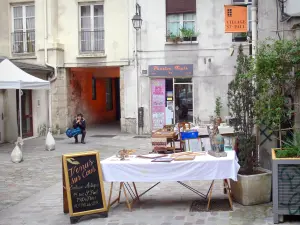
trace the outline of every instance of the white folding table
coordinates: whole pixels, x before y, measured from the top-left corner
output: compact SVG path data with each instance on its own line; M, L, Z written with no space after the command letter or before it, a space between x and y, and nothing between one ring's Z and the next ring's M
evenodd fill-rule
M150 190L161 182L169 181L173 181L177 182L205 199L209 196L207 209L209 210L214 180L226 180L225 185L231 207L232 207L232 203L228 179L237 180L237 174L240 167L236 155L234 151L228 151L226 157L217 158L207 154L206 155L196 156L194 160L190 161L153 162L152 159L139 158L135 156L131 156L129 159L121 161L114 156L101 161L101 165L103 174L103 178L105 182L111 182L108 206L109 207L120 200L122 190L126 199L127 207L131 210L133 202L139 201L141 196ZM187 181L199 181L201 180L208 180L212 181L209 189L206 195L182 182ZM142 194L138 194L135 182L158 182ZM112 191L114 182L120 182L119 193L118 198L111 202ZM132 196L133 201L130 203L127 192ZM133 188L128 184L133 183Z

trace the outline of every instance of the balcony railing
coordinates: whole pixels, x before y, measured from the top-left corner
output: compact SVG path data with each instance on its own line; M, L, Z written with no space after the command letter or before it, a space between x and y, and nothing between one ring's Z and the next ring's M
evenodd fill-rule
M99 52L103 53L105 49L104 46L104 30L101 30L97 31L80 31L79 34L79 44L80 52L83 53L88 53Z
M12 52L13 54L24 53L34 53L35 51L35 31L31 31L21 32L17 31L12 33Z

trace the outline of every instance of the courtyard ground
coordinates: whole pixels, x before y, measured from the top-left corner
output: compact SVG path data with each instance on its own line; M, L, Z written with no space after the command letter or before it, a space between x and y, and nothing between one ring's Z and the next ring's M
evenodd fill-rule
M150 138L136 138L132 135L123 134L114 129L92 129L88 132L86 145L79 144L75 145L72 140L63 135L56 137L56 150L51 152L45 151L45 138L42 137L25 141L23 152L24 160L21 164L13 164L10 159L10 154L15 145L7 144L0 145L0 225L65 225L70 224L69 215L63 213L61 154L72 153L90 150L96 150L100 152L101 159L107 158L123 148L136 149L138 153L147 153L150 149ZM195 224L218 225L262 225L273 224L271 204L247 207L234 203L234 210L230 212L190 212L191 202L199 197L175 182L166 182L159 185L142 197L142 202L134 207L133 211L129 212L124 203L114 207L110 210L108 218L94 218L79 222L80 225L173 225L191 225ZM209 182L191 182L192 186L201 191L205 192L209 186ZM214 188L213 196L225 198L222 192L221 181ZM140 192L147 189L151 184L138 183L137 187ZM109 183L105 183L106 196L108 196ZM299 221L283 223L286 224L300 224ZM103 135L116 135L112 137L99 137Z

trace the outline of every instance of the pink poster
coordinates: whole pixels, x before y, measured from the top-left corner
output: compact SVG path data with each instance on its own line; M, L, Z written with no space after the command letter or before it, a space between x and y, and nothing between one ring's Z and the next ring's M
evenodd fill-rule
M165 79L152 79L151 83L152 107L152 130L162 129L165 124Z

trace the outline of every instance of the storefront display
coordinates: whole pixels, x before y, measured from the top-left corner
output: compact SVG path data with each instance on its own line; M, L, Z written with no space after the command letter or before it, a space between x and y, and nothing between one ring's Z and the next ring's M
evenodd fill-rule
M155 130L163 128L163 127L165 124L165 79L153 79L151 85L152 83L151 91L152 89L152 129Z
M152 131L163 128L164 125L174 124L178 122L193 122L193 86L192 82L193 68L193 64L183 64L181 65L157 65L149 66L149 75L151 79L151 85L152 125Z

